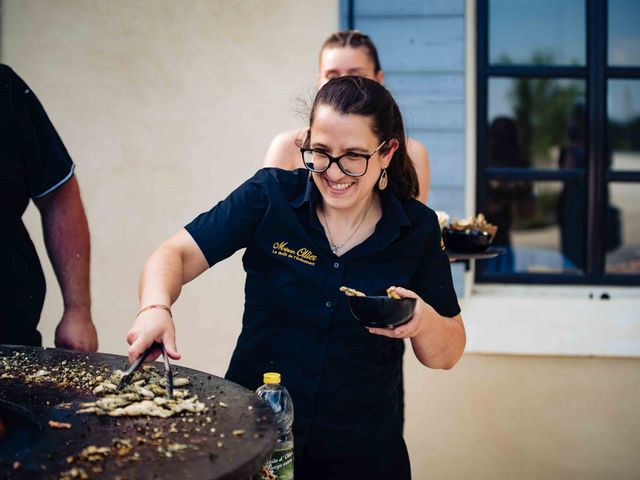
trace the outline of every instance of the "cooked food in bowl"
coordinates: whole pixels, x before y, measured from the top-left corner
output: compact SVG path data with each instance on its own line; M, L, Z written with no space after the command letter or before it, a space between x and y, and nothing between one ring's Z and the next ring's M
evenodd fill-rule
M394 287L387 288L387 296L367 296L363 293L347 287L341 287L340 290L344 292L348 297L348 304L351 312L354 318L363 323L366 327L379 328L394 328L403 324L410 320L415 309L416 302L416 298L401 298L395 291Z
M465 253L476 253L485 251L490 245L494 237L498 227L487 222L483 214L479 213L477 216L461 220L457 220L443 229L443 240L447 249L451 251Z
M448 223L450 218L449 214L444 211L436 211L437 216L440 228L441 229L443 229Z
M364 297L367 295L355 289L350 288L345 286L341 286L339 290L349 297L357 296L360 297Z

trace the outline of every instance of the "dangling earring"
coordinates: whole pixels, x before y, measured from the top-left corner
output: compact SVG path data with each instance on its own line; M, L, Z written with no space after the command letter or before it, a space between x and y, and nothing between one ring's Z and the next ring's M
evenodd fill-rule
M388 184L388 177L386 172L386 168L382 168L382 173L379 179L378 183L378 187L380 191L384 191L386 188Z

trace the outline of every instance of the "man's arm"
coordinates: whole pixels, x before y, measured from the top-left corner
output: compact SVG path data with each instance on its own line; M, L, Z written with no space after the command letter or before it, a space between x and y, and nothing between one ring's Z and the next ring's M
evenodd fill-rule
M96 351L98 346L97 333L91 317L90 278L90 239L88 225L80 194L78 183L74 175L68 181L52 192L41 198L33 201L41 212L45 244L62 293L64 304L64 314L55 331L55 343L57 347L79 350Z

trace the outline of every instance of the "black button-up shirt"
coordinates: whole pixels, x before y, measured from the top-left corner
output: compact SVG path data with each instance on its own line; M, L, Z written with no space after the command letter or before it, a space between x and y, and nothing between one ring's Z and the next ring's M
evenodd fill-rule
M460 312L452 282L448 258L441 248L440 231L436 215L432 210L415 200L401 202L388 190L381 193L383 213L374 233L362 243L339 257L332 253L323 229L315 213L320 194L305 170L262 169L211 210L200 215L186 227L212 266L244 247L243 265L247 274L243 326L226 377L253 390L261 384L263 371L276 371L282 374L283 383L291 393L295 408L294 429L296 452L306 448L309 457L331 461L363 456L382 446L395 435L401 435L401 418L397 390L400 379L403 341L369 333L349 312L346 296L338 290L343 285L374 295L384 295L389 285L403 286L412 290L444 316L453 317Z

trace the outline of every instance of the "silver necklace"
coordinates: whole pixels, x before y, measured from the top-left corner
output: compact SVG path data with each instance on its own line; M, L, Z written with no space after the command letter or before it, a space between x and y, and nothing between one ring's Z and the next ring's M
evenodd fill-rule
M321 214L328 233L329 239L330 248L333 254L337 254L338 250L342 248L352 239L355 234L359 229L367 215L373 202L373 195L359 222L355 228L349 236L341 243L334 242L330 229L329 225L324 213L323 207L320 208L320 212Z

